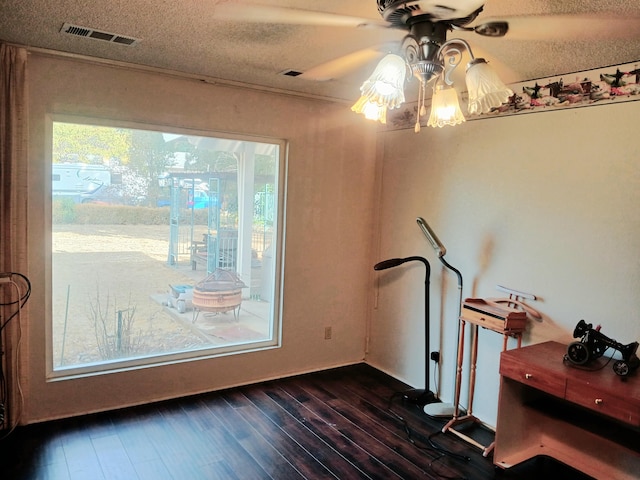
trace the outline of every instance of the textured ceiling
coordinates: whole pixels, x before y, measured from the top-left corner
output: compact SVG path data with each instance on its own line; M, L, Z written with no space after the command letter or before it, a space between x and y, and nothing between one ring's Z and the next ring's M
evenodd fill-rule
M326 26L348 17L358 17L376 23L381 21L376 0L327 0L312 2L305 0L112 0L108 1L70 0L0 0L0 41L126 62L293 92L345 100L357 99L359 86L373 69L380 52L389 51L398 45L405 32L401 30L357 27L352 21L340 26ZM640 1L566 0L561 2L550 0L488 0L475 24L505 18L510 22L510 30L504 38L486 38L471 32L450 33L448 39L459 35L471 44L477 57L484 56L498 69L504 81L509 83L558 75L584 70L640 60ZM64 22L140 39L136 46L127 46L59 33ZM329 79L322 81L280 75L284 71L290 69L311 73L313 68L354 52ZM334 14L339 16L315 16L302 12L279 12L268 18L269 10L248 16L250 5L292 8ZM474 3L469 1L441 0L439 4L456 5Z

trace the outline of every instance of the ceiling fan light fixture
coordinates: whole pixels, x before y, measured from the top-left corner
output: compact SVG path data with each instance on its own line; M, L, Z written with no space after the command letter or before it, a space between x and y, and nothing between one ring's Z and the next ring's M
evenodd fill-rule
M361 93L361 97L352 108L353 111L365 114L365 118L374 118L380 121L384 117L386 123L386 109L398 108L405 101L404 90L404 85L407 69L405 61L402 57L394 54L387 54L379 63L372 74L363 84L360 89ZM368 114L364 111L370 112L379 111L379 116L372 113Z
M503 83L495 72L483 58L477 58L468 63L465 79L469 96L468 101L468 110L469 114L475 114L488 113L493 109L498 107L507 102L514 92Z
M439 62L431 60L420 60L415 62L410 63L410 67L413 74L419 81L425 84L429 83L432 79L442 74L444 70L443 64Z
M431 113L427 125L431 127L436 127L441 128L447 125L454 126L465 122L465 118L460 107L457 93L455 89L438 83L434 88L431 105Z
M397 108L405 101L404 90L405 77L408 71L419 81L418 104L415 129L416 134L421 128L421 117L426 115L426 89L429 84L435 84L427 126L442 127L446 125L458 125L466 120L460 108L457 91L453 88L452 73L461 64L465 51L470 57L466 72L466 82L468 93L468 111L470 115L488 113L507 102L514 92L505 85L483 58L476 58L468 42L462 38L447 39L447 32L453 30L472 31L487 36L503 36L508 30L508 22L491 22L475 27L467 27L482 10L484 2L480 0L460 0L455 8L446 9L436 2L397 0L378 0L378 9L384 19L394 26L409 30L401 45L401 55L389 54L382 59L371 76L360 88L362 96L351 109L386 124L386 110Z
M351 110L359 114L363 114L365 118L369 120L378 121L382 124L386 124L386 119L387 107L368 100L366 97L362 96L351 108Z

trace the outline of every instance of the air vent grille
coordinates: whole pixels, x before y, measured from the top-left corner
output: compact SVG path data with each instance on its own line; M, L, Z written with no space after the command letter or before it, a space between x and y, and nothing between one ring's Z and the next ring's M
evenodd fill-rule
M133 37L122 35L101 31L87 27L64 23L60 31L62 33L71 35L100 40L123 45L133 46L142 40Z
M295 77L301 75L303 72L290 69L282 72L281 73L282 75L287 76Z

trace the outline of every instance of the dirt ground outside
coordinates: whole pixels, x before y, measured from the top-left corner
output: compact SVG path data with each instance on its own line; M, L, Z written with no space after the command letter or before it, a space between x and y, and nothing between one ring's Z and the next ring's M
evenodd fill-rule
M53 325L52 331L54 368L86 365L116 358L127 358L196 350L216 346L267 339L270 335L269 306L267 302L244 299L238 312L217 313L195 312L191 309L181 313L167 305L172 291L169 285L193 285L207 275L202 269L192 270L187 253L180 257L177 265L169 265L167 261L169 248L169 227L153 225L54 225L52 239L53 276L52 289Z

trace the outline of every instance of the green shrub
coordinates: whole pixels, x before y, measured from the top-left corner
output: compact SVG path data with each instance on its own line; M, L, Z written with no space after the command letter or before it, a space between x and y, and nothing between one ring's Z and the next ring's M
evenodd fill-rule
M169 209L165 208L156 208L136 206L110 205L92 204L76 204L76 224L108 224L113 225L134 224L157 225L169 225Z
M170 207L153 207L98 204L91 203L81 204L76 203L70 198L61 198L53 200L52 207L52 218L54 224L86 224L119 225L129 224L150 225L169 225ZM207 225L208 219L208 209L199 209L194 211L193 222L197 225ZM181 223L191 223L191 212L185 211Z
M76 217L75 202L70 198L63 197L61 198L55 198L52 203L52 220L54 224L64 224L75 223Z

